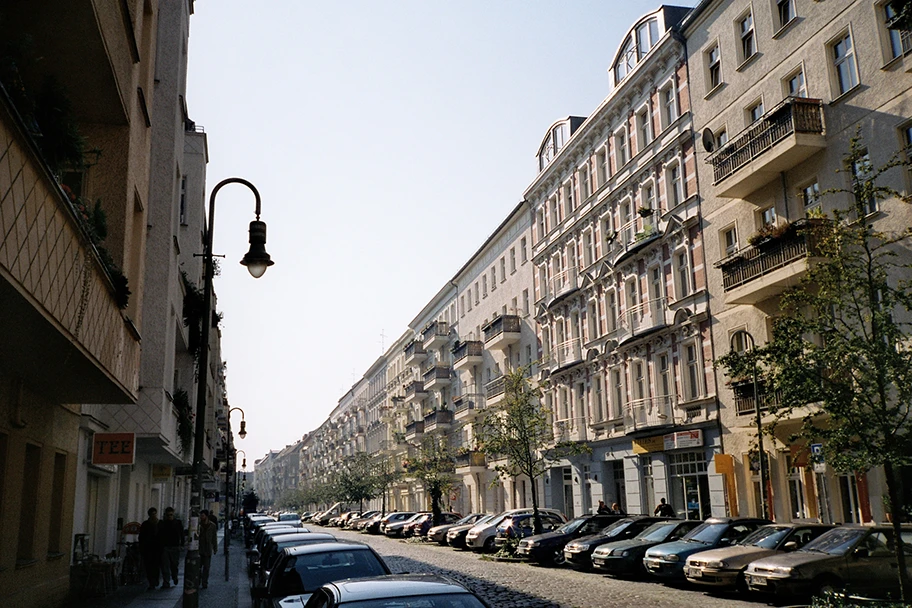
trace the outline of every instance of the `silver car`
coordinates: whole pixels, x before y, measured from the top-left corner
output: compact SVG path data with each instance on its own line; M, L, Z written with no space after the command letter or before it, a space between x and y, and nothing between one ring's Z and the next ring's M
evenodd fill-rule
M471 528L466 535L465 543L467 548L477 551L492 551L494 548L494 541L498 525L511 515L529 513L534 511L530 508L524 508L522 509L514 509L503 512L493 518ZM539 513L547 513L557 515L563 521L567 520L560 511L553 509L539 509Z

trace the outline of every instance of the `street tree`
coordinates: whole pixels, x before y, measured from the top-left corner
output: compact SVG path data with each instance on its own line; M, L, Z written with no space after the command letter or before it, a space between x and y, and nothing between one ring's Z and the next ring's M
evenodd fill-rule
M888 26L892 29L902 30L907 32L912 31L912 0L893 0L888 3L894 12L895 17Z
M335 481L338 493L339 499L350 504L359 503L359 511L363 509L363 501L373 499L377 493L376 483L372 475L373 464L371 456L365 452L359 452L343 460Z
M478 448L489 457L496 456L502 459L493 469L503 478L516 478L523 475L530 480L535 534L543 533L538 501L538 482L558 459L590 451L587 445L576 442L565 441L555 442L555 437L550 421L549 411L541 405L541 386L532 382L528 375L530 369L527 365L504 374L505 390L503 400L494 407L487 407L474 424L475 438Z
M900 527L906 513L899 474L903 466L912 465L912 431L910 405L912 398L912 265L908 262L912 243L912 229L882 221L876 228L870 212L888 198L908 202L909 198L881 183L886 174L908 163L898 154L878 169L871 165L865 144L856 136L851 142L845 165L849 187L829 190L823 194L849 200L847 207L835 209L829 219L804 228L814 256L800 282L781 296L781 317L776 318L771 341L748 352L733 352L718 360L732 378L749 376L756 362L763 390L778 396L778 405L770 403L774 431L777 420L801 418L801 430L791 438L821 443L825 461L841 473L856 473L882 466L888 493L887 506L892 518L902 599L911 599Z
M377 494L382 497L381 512L386 514L387 506L387 494L391 486L396 482L402 478L402 471L397 469L391 458L383 458L373 462L372 466L371 479Z
M441 505L444 494L450 491L455 482L455 462L447 437L443 435L430 434L424 436L419 444L415 446L415 453L403 463L406 472L421 483L426 493L431 499L431 508L433 516L433 525L439 525L441 521Z

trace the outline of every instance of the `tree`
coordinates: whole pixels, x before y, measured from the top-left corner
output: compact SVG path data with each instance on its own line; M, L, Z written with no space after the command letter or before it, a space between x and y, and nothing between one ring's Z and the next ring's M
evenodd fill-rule
M249 513L256 512L259 503L259 499L254 491L250 491L245 493L242 499L242 506L245 513Z
M425 435L418 446L414 457L409 457L404 464L407 473L413 476L420 482L431 499L431 508L433 516L433 525L439 525L441 521L441 500L444 494L452 488L454 483L455 461L449 447L448 438L442 435Z
M574 442L560 442L554 445L554 433L549 420L549 411L540 405L541 386L533 385L527 375L530 367L521 367L505 374L505 395L501 403L494 407L487 407L475 424L475 434L478 447L489 456L498 455L504 459L502 463L495 466L495 471L502 477L514 478L523 475L530 479L535 535L543 532L538 506L537 481L550 469L554 462L564 457L589 451L588 446Z
M402 472L396 469L392 461L387 458L374 462L372 469L372 480L375 488L382 498L381 512L385 513L387 508L386 500L387 492L392 485L402 477Z
M896 16L889 25L893 29L908 31L912 31L912 0L893 0L889 3Z
M345 459L341 464L341 468L336 479L336 485L340 500L352 504L359 503L359 511L363 506L363 500L369 500L376 496L377 490L375 481L372 475L372 460L369 454L363 452L359 452Z
M836 210L830 220L804 229L816 250L804 278L781 296L780 306L783 316L776 321L771 342L746 353L733 352L718 361L732 377L748 375L755 361L762 377L762 386L779 396L779 406L769 405L776 421L801 415L802 428L794 437L822 443L823 458L839 472L852 473L883 467L892 517L902 599L911 598L900 531L904 508L898 472L912 461L912 427L910 422L912 391L912 334L909 329L912 311L912 266L908 263L912 232L908 226L891 233L875 228L869 217L872 203L891 198L910 200L889 187L877 185L884 174L907 162L897 154L879 169L871 166L864 143L854 137L844 166L852 186L824 193L849 195L850 207Z

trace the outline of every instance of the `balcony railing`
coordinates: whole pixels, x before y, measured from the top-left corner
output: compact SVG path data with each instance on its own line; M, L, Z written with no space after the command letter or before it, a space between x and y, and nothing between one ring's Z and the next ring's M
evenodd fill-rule
M717 263L722 270L724 291L728 291L800 259L817 253L821 236L818 232L826 226L826 220L814 220L800 219L791 224L791 229L781 236L763 245L755 246Z
M417 396L423 396L427 394L424 388L424 382L416 380L408 384L405 388L406 399Z
M803 98L787 98L713 154L707 161L712 164L715 184L719 183L770 149L777 143L793 133L823 134L822 108L820 100Z
M425 383L438 379L450 379L451 370L450 366L438 363L434 363L423 368L422 375Z
M485 343L504 333L516 333L521 332L521 321L518 315L503 315L495 318L483 328L484 337Z
M744 382L732 385L735 392L735 408L737 416L743 416L752 415L756 413L753 391L753 384L750 382ZM780 404L780 393L776 391L765 393L762 384L759 387L759 404L761 412L767 411L771 405L776 406Z
M454 367L458 367L459 364L472 357L479 358L483 357L484 349L484 345L482 341L471 341L461 342L452 349Z
M439 424L451 424L453 421L453 412L448 410L437 410L426 415L424 418L425 429L432 430L431 428Z
M407 360L423 360L427 354L423 347L422 343L416 341L412 341L404 347L404 353Z
M489 382L485 386L485 397L487 401L505 394L505 376L501 376Z
M575 338L557 345L554 354L554 362L557 367L561 367L582 361L582 342L580 338Z
M485 404L485 395L482 393L468 393L453 397L453 403L457 417L470 410L479 410L484 408Z
M448 340L449 332L448 324L443 321L435 321L428 324L422 332L422 343L425 348L435 348L441 344L443 344Z
M424 433L425 425L424 419L419 421L414 421L407 424L405 428L405 438L413 437L413 436Z
M624 419L628 432L673 424L674 420L673 414L676 401L676 396L674 394L630 401L626 406Z
M617 319L617 340L622 341L633 336L656 328L665 326L667 322L665 314L667 308L665 296L643 302L630 308Z
M469 451L469 452L455 455L455 464L456 468L473 467L486 467L486 462L485 453L478 451Z

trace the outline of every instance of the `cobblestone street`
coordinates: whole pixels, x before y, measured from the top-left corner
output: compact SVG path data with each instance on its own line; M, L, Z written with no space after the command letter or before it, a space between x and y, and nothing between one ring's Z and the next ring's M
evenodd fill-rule
M652 608L696 608L744 608L770 605L755 598L744 600L734 595L708 594L690 587L675 588L652 582L619 580L596 573L579 572L567 567L541 567L525 563L499 562L482 559L476 554L431 544L410 542L332 528L320 531L328 531L339 537L368 543L382 555L394 572L433 572L449 576L472 588L494 608L602 608L611 607Z

